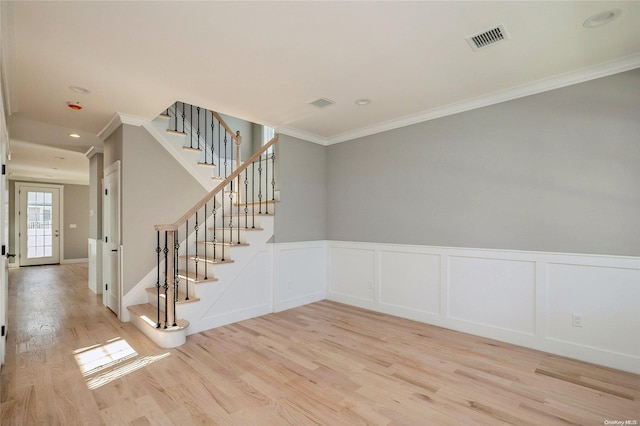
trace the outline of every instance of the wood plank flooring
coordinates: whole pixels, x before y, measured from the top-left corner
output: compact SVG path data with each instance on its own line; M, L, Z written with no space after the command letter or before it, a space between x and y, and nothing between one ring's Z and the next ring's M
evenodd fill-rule
M327 301L273 314L189 336L185 346L167 351L156 347L131 324L119 322L87 288L87 267L83 264L26 268L10 271L9 327L7 360L1 375L1 425L327 425L500 425L603 425L607 421L640 421L640 376L609 369Z

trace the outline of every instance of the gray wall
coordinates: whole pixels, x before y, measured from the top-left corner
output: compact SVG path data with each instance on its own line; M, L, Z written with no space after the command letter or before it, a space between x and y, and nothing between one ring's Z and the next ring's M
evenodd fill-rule
M89 216L89 185L74 185L64 184L64 259L88 259ZM70 227L71 224L75 224L75 228Z
M64 259L61 256L61 260L86 259L88 257L89 219L89 186L83 185L59 184L64 187L63 191L64 195L63 226L62 230L64 233ZM35 182L15 181L11 180L8 182L9 196L9 252L17 254L16 241L17 235L15 231L16 220L15 213L15 183L19 182L24 183L29 183L35 185L42 184L42 182ZM72 229L68 226L71 224L76 224L76 228ZM13 258L9 263L15 263L17 258ZM47 182L47 184L58 184L53 182Z
M103 170L104 166L102 153L95 153L90 159L90 173L89 200L89 238L98 240L102 239L102 186Z
M125 159L122 164L122 224L121 228L124 257L123 273L124 277L123 285L125 294L147 274L156 265L156 233L153 225L172 223L206 195L206 191L144 128L124 124L121 128L122 142L122 154ZM107 153L117 152L117 145L112 152L108 139L105 143L105 166L107 166Z
M276 205L274 241L281 242L323 240L327 238L327 230L326 207L327 200L326 175L327 166L326 147L284 135L280 135L276 155L278 159L278 179L281 197L281 202Z
M640 256L640 69L387 132L330 146L327 153L327 201L328 239L339 240L447 246L626 255Z

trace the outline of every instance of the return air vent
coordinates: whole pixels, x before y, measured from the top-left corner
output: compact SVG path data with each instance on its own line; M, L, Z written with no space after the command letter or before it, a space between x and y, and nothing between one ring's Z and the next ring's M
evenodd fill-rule
M503 25L502 24L495 27L489 29L477 34L469 36L466 39L474 51L478 50L508 39L508 35Z
M312 105L313 105L318 108L323 108L334 104L335 102L325 98L321 98L309 103Z

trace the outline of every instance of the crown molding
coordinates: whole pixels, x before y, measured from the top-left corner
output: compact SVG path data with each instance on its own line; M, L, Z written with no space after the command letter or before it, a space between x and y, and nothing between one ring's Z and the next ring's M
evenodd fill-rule
M307 132L297 129L289 127L279 127L275 129L277 133L290 136L310 142L318 144L325 146L327 145L328 139L312 133Z
M116 112L112 117L105 127L96 135L103 141L107 139L120 125L125 124L136 126L140 126L149 121L139 117L128 114Z
M105 152L104 151L103 147L99 147L93 146L86 151L84 155L89 159L90 159L97 154L101 154Z
M515 99L544 92L635 69L640 67L640 53L623 58L551 77L501 91L456 103L410 115L375 125L344 133L324 139L324 145L331 145L427 121Z

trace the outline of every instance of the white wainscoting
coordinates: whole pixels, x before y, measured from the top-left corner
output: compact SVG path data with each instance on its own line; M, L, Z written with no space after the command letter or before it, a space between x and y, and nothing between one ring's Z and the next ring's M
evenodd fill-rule
M309 241L311 242L273 243L274 263L274 313L322 300L326 298L327 291L326 286L326 241Z
M490 338L640 374L640 257L628 257L440 247L329 241L327 245L328 299L459 331ZM573 326L573 314L582 315L582 327Z
M102 294L102 244L101 240L97 240L89 237L88 242L88 286L90 290L97 294Z

